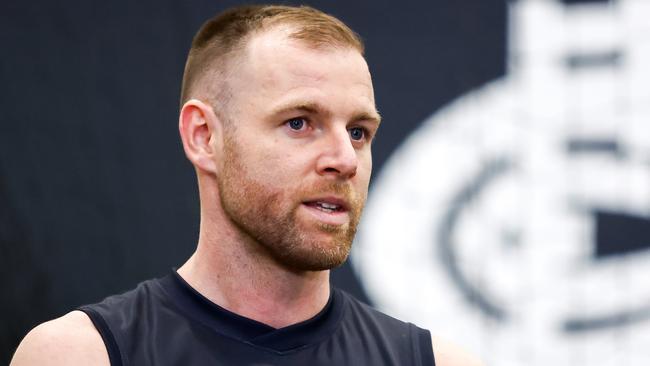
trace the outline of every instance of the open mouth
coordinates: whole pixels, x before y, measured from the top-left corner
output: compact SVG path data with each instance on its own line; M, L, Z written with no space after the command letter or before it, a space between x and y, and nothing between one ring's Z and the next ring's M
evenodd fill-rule
M323 223L330 225L339 226L344 225L350 222L350 206L345 200L334 197L316 197L302 203L307 210L308 216L317 221Z
M340 212L346 211L343 205L338 204L329 202L321 201L312 201L310 202L305 202L305 205L319 210L327 213Z

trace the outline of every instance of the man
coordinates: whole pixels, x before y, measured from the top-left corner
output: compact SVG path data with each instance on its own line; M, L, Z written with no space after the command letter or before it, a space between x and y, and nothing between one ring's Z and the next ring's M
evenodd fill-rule
M429 332L379 313L329 285L329 269L340 265L347 258L365 200L371 171L371 143L381 121L375 106L371 79L358 36L337 19L308 7L251 6L232 9L207 22L195 37L185 69L179 125L184 150L197 172L201 205L201 223L197 251L180 269L163 278L143 282L134 290L85 307L31 330L17 350L12 365L340 365L434 365L434 355L438 365L474 365L464 353L435 339L433 346Z

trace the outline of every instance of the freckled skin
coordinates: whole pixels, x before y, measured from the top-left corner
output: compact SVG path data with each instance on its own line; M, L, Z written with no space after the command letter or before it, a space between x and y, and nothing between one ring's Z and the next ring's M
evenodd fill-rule
M371 169L370 142L358 143L351 141L349 131L353 116L360 111L371 113L375 111L372 85L366 63L357 51L349 49L310 49L291 39L278 40L278 34L270 33L252 40L239 76L230 86L239 92L231 103L230 123L236 126L225 129L224 156L218 181L221 203L226 213L236 226L261 246L280 263L294 270L323 270L338 266L347 258L366 198ZM305 212L302 202L311 197L329 195L340 197L349 203L349 221L343 225L335 225L319 222ZM292 134L283 116L273 116L274 107L293 100L315 102L325 107L327 111L313 117L309 124L310 132L297 136Z

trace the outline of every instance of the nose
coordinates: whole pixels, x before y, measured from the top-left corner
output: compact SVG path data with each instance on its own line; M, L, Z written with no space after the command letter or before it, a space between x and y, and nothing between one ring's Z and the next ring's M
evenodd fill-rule
M332 132L329 137L323 142L322 152L317 161L317 173L323 176L331 176L344 179L350 179L356 175L358 164L358 159L357 152L352 144L347 128L341 131Z

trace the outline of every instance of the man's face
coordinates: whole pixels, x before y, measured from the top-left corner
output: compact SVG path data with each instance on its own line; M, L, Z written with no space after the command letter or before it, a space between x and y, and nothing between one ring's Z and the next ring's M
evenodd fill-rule
M229 103L224 143L224 154L218 179L221 202L225 212L239 230L260 245L254 250L262 250L284 266L293 270L324 270L340 265L347 257L366 198L372 163L370 143L378 127L379 118L376 112L371 78L365 61L357 50L333 48L316 50L286 36L286 32L276 29L256 36L250 41L241 62L229 83L232 97Z

